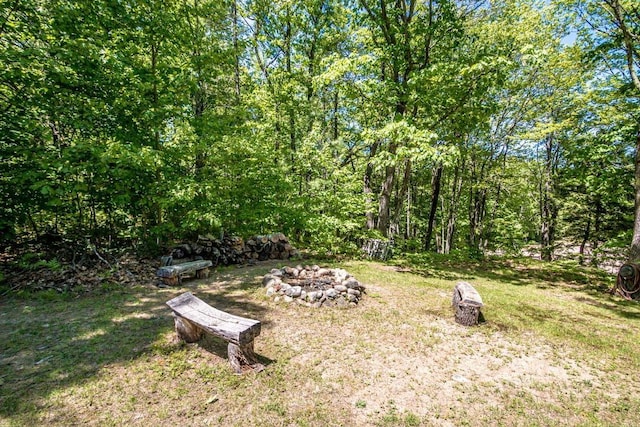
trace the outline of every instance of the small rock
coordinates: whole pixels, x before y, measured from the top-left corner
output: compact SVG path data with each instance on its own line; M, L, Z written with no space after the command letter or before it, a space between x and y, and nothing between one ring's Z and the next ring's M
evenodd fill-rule
M274 303L275 301L276 303L280 301L281 299L281 297L280 296L276 296L274 299Z
M349 274L346 270L342 269L335 269L333 274L335 278L336 282L341 283L351 276Z
M270 274L273 276L278 277L282 277L283 275L283 271L280 269L275 269L275 268L271 270Z
M276 292L277 291L273 288L275 287L270 287L267 289L266 296L269 297L273 296Z
M337 291L342 293L343 292L347 292L349 288L343 285L337 285L333 287Z
M291 285L283 282L279 284L280 288L280 291L286 293L287 290L291 288Z
M348 288L359 288L360 286L359 282L354 278L351 277L343 281L344 282L340 283Z
M351 288L350 287L347 291L347 293L352 295L359 296L361 295L361 292L359 290Z
M314 308L319 308L321 307L323 303L321 301L317 301L312 304L313 309Z
M332 288L325 290L325 294L327 298L333 298L337 297L338 293L338 292L336 289Z
M307 270L300 270L298 276L300 278L306 278L308 274Z
M306 298L307 292L303 290L302 289L300 296L299 296L301 300L305 300Z
M268 287L273 286L281 282L280 278L270 274L264 276L262 283L263 283L263 286Z
M356 295L352 294L347 294L347 298L349 302L356 302L358 301L358 297Z
M298 297L301 295L302 289L300 286L293 286L289 288L285 291L285 293L286 295L292 297Z
M338 298L336 301L336 305L339 307L343 308L348 306L348 302L343 298Z
M357 304L354 302L350 302L349 305L351 307L357 307Z
M294 298L288 295L287 295L285 296L284 297L284 301L287 303L293 302Z
M316 271L316 275L317 277L328 276L332 275L332 274L331 270L324 268L319 268L318 270L314 270Z

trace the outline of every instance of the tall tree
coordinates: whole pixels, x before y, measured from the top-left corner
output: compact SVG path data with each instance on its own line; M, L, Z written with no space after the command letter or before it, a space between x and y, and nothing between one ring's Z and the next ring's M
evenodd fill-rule
M640 30L640 8L634 0L587 0L577 2L572 2L575 6L579 19L578 23L580 31L578 40L592 56L593 60L599 64L601 71L600 78L606 78L611 88L617 92L620 107L625 104L627 119L633 123L634 131L628 136L634 140L630 142L636 154L635 169L635 205L634 224L629 251L629 259L636 260L640 258L640 111L638 106L640 98Z

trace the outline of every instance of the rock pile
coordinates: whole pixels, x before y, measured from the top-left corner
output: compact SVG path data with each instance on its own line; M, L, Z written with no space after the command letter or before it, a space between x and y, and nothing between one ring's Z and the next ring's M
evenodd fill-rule
M268 297L274 297L275 301L296 302L310 307L333 306L343 307L350 306L356 306L365 292L365 287L350 274L346 270L322 268L316 265L303 267L299 265L295 267L284 267L280 269L272 269L270 273L264 276L263 283Z

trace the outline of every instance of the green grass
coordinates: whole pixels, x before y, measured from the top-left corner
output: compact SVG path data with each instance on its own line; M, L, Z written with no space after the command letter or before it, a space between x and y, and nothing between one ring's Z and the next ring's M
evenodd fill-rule
M339 263L367 286L368 291L360 305L352 309L312 309L294 304L276 303L266 298L259 280L276 262L243 269L224 269L206 280L186 281L182 288L160 289L140 287L105 289L102 294L78 298L56 294L39 294L0 301L0 426L45 425L165 425L169 424L208 425L322 426L521 425L640 425L640 385L636 379L640 368L640 305L607 294L615 279L603 272L568 263L545 264L526 259L471 261L423 256L396 261L398 266L356 261ZM166 301L188 289L218 308L263 321L262 333L255 341L256 353L267 368L262 372L236 376L226 362L226 343L213 337L189 346L177 340ZM454 323L450 304L453 287L458 280L470 281L483 296L485 324L467 329Z

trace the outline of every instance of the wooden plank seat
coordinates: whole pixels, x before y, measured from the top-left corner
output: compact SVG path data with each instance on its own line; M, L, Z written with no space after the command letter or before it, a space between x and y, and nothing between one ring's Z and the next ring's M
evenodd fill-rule
M483 306L482 298L474 287L469 282L458 282L455 287L453 293L452 306L456 309L455 316L455 321L460 324L467 326L478 325L481 314L481 309Z
M199 260L175 265L163 266L156 271L156 275L162 279L164 283L171 286L180 284L184 276L196 274L194 275L200 279L209 277L209 269L212 265L212 260Z
M261 325L260 321L246 318L230 314L212 307L189 292L187 292L165 303L172 309L174 316L175 329L178 337L186 342L191 343L199 341L205 332L228 341L228 356L230 364L237 373L252 370L259 372L263 370L264 366L257 362L253 347L253 340L261 333Z

